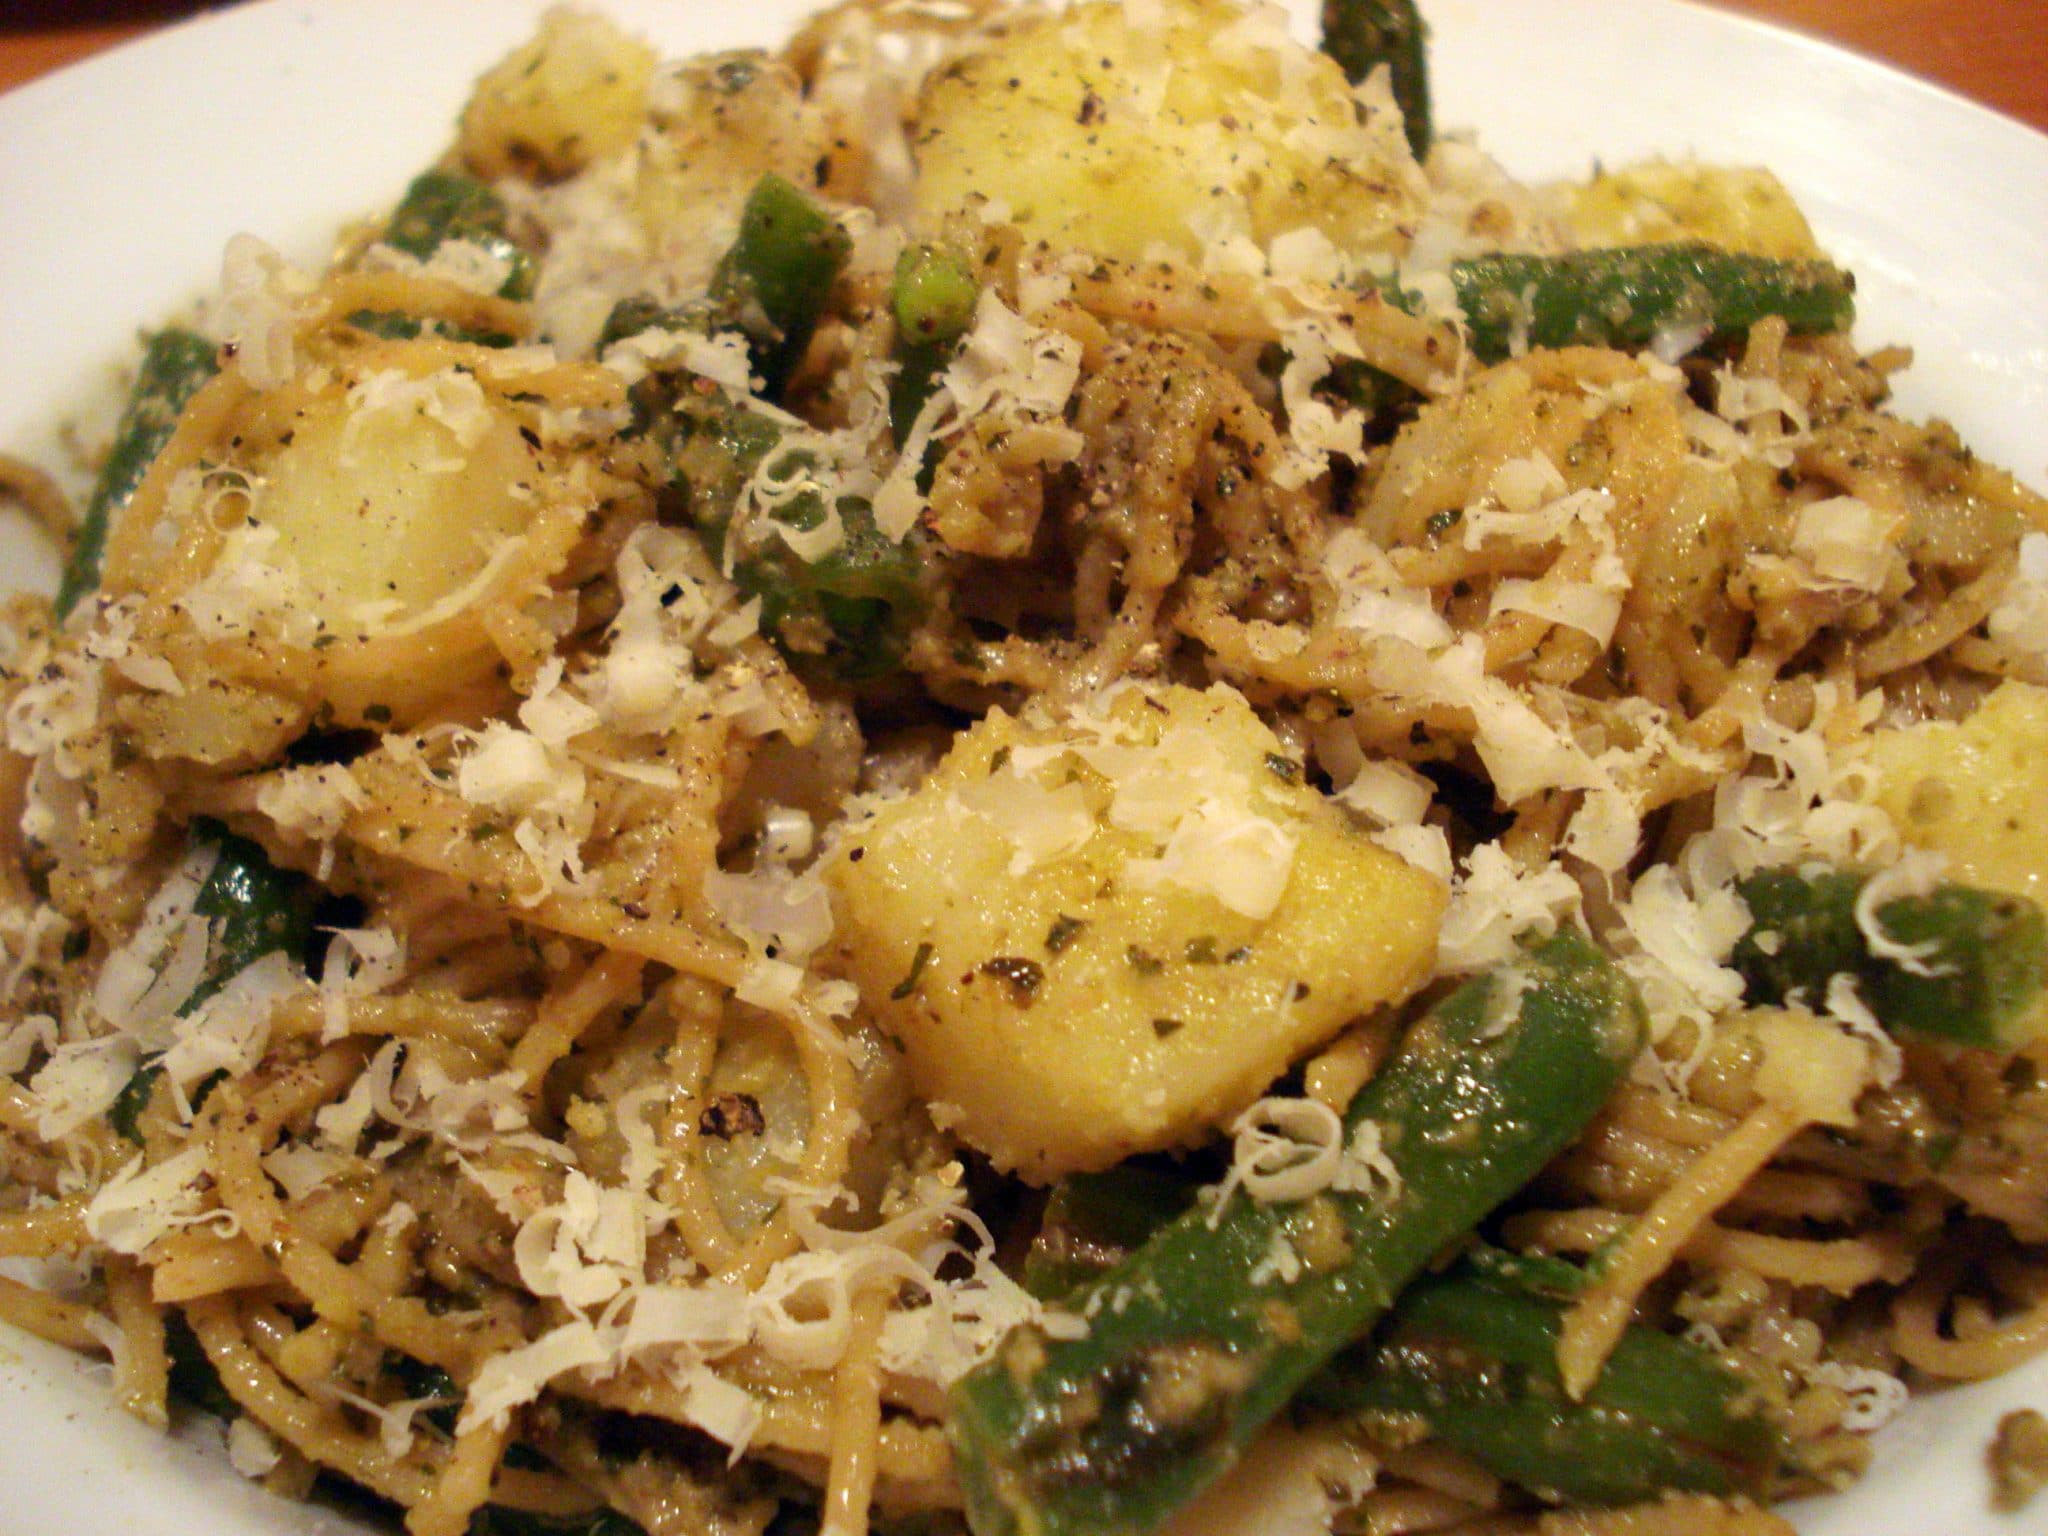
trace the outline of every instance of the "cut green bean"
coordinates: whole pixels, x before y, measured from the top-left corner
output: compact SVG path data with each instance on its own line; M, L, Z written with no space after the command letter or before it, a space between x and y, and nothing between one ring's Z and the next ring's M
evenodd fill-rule
M1356 1098L1344 1120L1349 1134L1372 1122L1399 1184L1380 1197L1332 1192L1266 1205L1244 1198L1184 1213L1076 1299L1086 1335L1055 1340L1036 1328L1019 1329L953 1389L949 1427L969 1519L979 1536L1124 1536L1153 1531L1234 1462L1248 1442L1332 1356L1370 1328L1420 1270L1537 1172L1604 1102L1644 1038L1644 1014L1625 977L1581 936L1565 932L1459 989L1410 1028L1393 1058Z
M1405 1289L1372 1340L1340 1353L1305 1386L1297 1402L1342 1415L1371 1414L1399 1420L1398 1430L1420 1426L1502 1478L1543 1496L1585 1504L1614 1505L1648 1500L1665 1491L1758 1492L1788 1456L1779 1424L1762 1415L1752 1384L1705 1351L1643 1325L1631 1325L1585 1401L1573 1402L1563 1391L1554 1353L1565 1303L1586 1281L1585 1271L1557 1259L1514 1254L1481 1245L1444 1274L1418 1280ZM1193 1202L1195 1186L1162 1170L1128 1165L1063 1182L1052 1194L1024 1265L1023 1282L1033 1294L1054 1302L1112 1269Z
M1432 1437L1465 1453L1495 1474L1552 1501L1609 1506L1643 1502L1669 1490L1725 1495L1761 1492L1786 1459L1782 1427L1763 1413L1753 1384L1700 1347L1640 1325L1627 1329L1584 1402L1574 1402L1565 1394L1555 1357L1565 1304L1463 1262L1450 1271L1412 1284L1375 1340L1343 1353L1306 1388L1303 1400L1331 1411L1380 1415L1426 1426Z
M852 244L846 233L822 207L788 181L770 172L757 182L743 207L739 233L715 273L711 290L713 302L730 323L748 336L755 369L766 381L764 395L777 399L804 354Z
M1535 349L1579 345L1639 350L1662 335L1699 331L1702 345L1738 337L1764 318L1782 317L1795 335L1848 330L1854 319L1854 276L1824 261L1776 259L1727 251L1705 243L1689 242L1583 251L1560 256L1497 254L1453 262L1450 277L1468 325L1472 351L1484 363L1497 363L1514 354L1519 343ZM1406 307L1416 307L1412 295L1393 296Z
M383 237L384 243L426 262L447 242L455 239L480 247L508 264L507 276L497 292L503 298L523 300L532 296L535 275L532 259L508 236L509 216L503 200L488 184L458 171L430 170L415 178L394 212Z
M259 845L230 833L214 822L195 823L196 838L217 848L216 857L195 898L193 910L212 930L205 967L177 1014L190 1015L221 991L236 975L269 953L278 952L303 959L312 939L313 888L303 875L277 868ZM152 1062L139 1067L106 1113L110 1125L125 1138L141 1142L140 1117L146 1110L163 1070ZM193 1101L199 1103L221 1073L200 1084Z
M1912 957L1875 952L1858 914L1859 901L1871 876L1846 870L1809 874L1792 868L1757 872L1736 886L1752 915L1752 929L1739 941L1730 963L1743 975L1753 1001L1779 1004L1798 997L1817 1008L1836 975L1853 977L1859 997L1886 1029L2004 1052L2016 1051L2040 1039L2048 1025L2042 993L2048 978L2048 923L2038 905L2019 897L1952 883L1880 903L1869 916L1888 941Z
M783 448L783 429L774 420L695 376L655 374L634 387L631 397L638 431L655 444L668 478L662 517L694 526L714 558L727 565L741 590L760 599L759 629L798 665L849 680L871 679L898 669L910 630L927 606L924 563L912 541L891 541L879 530L867 500L806 483L816 466L807 452ZM707 315L636 300L616 306L600 338L601 347L649 329L706 330ZM747 487L758 478L783 489L740 551L727 563L725 546ZM829 548L809 559L798 550L836 516L840 532Z
M900 449L973 320L980 292L970 261L954 248L936 242L911 245L900 255L893 278L890 299L897 332L896 352L899 368L890 385L890 413L893 438Z
M1413 0L1323 0L1321 50L1332 58L1353 85L1362 83L1382 64L1389 70L1392 93L1403 114L1406 136L1417 160L1426 157L1434 138L1428 78L1427 28Z
M1854 277L1824 261L1786 261L1729 252L1698 242L1579 252L1563 256L1491 255L1453 261L1449 272L1475 359L1490 366L1527 349L1579 345L1640 350L1664 335L1696 332L1700 347L1736 341L1759 320L1778 315L1798 335L1846 330L1854 320ZM1373 419L1411 408L1422 398L1410 385L1357 360L1339 359L1320 388ZM1382 291L1392 304L1420 314L1423 299L1412 291L1391 287ZM1287 357L1276 348L1268 368L1276 375Z
M172 326L150 336L110 450L100 470L53 602L60 619L98 586L105 542L111 519L124 508L175 429L184 407L216 370L215 344L191 331Z

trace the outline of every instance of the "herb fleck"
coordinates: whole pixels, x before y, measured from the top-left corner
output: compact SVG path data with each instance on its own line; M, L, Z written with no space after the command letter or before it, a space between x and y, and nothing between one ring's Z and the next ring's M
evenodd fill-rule
M933 955L933 946L928 942L920 944L915 952L909 971L901 982L889 993L891 1000L904 1000L912 994Z
M1057 955L1063 952L1088 925L1085 920L1062 914L1053 923L1046 936L1044 946L1049 954Z
M729 1140L738 1135L759 1135L766 1129L765 1118L757 1098L748 1093L725 1092L715 1096L702 1112L699 1121L699 1132L704 1136L721 1140Z
M977 966L978 972L996 978L1006 984L1015 1003L1020 1007L1028 1007L1044 977L1044 969L1032 960L1013 956L997 956Z

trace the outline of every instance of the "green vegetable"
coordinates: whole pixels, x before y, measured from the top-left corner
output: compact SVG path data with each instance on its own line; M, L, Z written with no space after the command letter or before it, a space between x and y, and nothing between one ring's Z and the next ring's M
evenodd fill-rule
M1845 331L1854 320L1854 276L1822 260L1788 261L1726 251L1704 243L1674 243L1639 247L1588 250L1560 256L1494 254L1453 262L1450 276L1468 324L1472 351L1484 363L1498 363L1511 355L1516 337L1539 349L1581 345L1633 349L1647 346L1661 333L1704 327L1708 342L1738 336L1763 318L1781 315L1795 334ZM1413 294L1390 295L1410 310L1419 306Z
M448 240L461 240L481 247L509 263L509 273L498 292L500 297L522 301L532 296L535 274L532 258L509 238L507 208L497 193L486 183L459 172L432 169L415 178L393 214L383 238L384 243L425 262Z
M53 607L60 618L67 616L83 597L97 588L105 541L111 519L125 507L151 465L170 438L187 403L216 370L215 345L191 331L171 326L148 338L137 375L106 460L102 465L77 534L76 544L61 577Z
M1604 1102L1644 1038L1644 1013L1623 975L1582 937L1565 932L1459 989L1409 1029L1394 1057L1355 1099L1344 1121L1350 1130L1372 1121L1401 1182L1383 1198L1330 1193L1265 1206L1238 1196L1221 1210L1195 1208L1173 1221L1074 1302L1090 1323L1084 1337L1059 1340L1022 1328L953 1389L950 1431L970 1522L980 1536L1116 1536L1153 1531L1232 1464L1245 1446L1337 1352L1367 1331L1430 1261L1535 1174ZM1283 1241L1303 1260L1296 1280L1252 1281Z
M1635 349L1647 346L1661 333L1701 327L1703 344L1726 343L1766 316L1782 315L1796 334L1846 330L1854 319L1854 276L1822 261L1785 261L1739 254L1696 242L1586 251L1556 257L1498 254L1453 261L1449 275L1466 320L1472 353L1481 363L1494 364L1513 356L1518 340L1541 349L1580 345ZM1414 406L1422 397L1398 378L1354 359L1339 359L1318 389L1375 419ZM1385 298L1413 314L1424 308L1420 294L1389 286ZM1262 363L1275 378L1287 362L1286 352L1276 347Z
M897 331L896 353L900 368L890 385L890 419L895 442L900 447L972 322L980 295L970 260L950 246L923 242L906 248L899 258L893 278L890 300Z
M1418 1280L1405 1289L1373 1339L1342 1352L1305 1386L1298 1401L1339 1414L1374 1413L1418 1423L1498 1476L1541 1494L1582 1504L1626 1504L1673 1489L1723 1494L1758 1490L1787 1456L1781 1427L1758 1413L1751 1383L1697 1347L1641 1325L1630 1327L1584 1403L1565 1397L1554 1359L1563 1303L1585 1282L1585 1271L1563 1262L1481 1246L1444 1274ZM1054 1190L1024 1264L1023 1283L1041 1299L1058 1299L1113 1268L1192 1202L1194 1187L1166 1172L1128 1165L1069 1180Z
M230 833L214 822L195 823L196 840L216 846L216 860L194 899L194 912L214 927L206 965L192 991L178 1009L179 1016L189 1016L219 992L234 976L267 954L278 951L298 958L306 953L312 934L313 889L302 875L276 868L259 845ZM146 1063L133 1074L107 1113L110 1125L125 1138L140 1143L139 1117L145 1111L162 1068ZM199 1085L193 1100L198 1104L222 1074L214 1074Z
M1388 66L1393 95L1403 114L1407 138L1418 161L1426 156L1433 140L1427 57L1427 29L1413 0L1323 0L1321 50L1335 60L1353 85L1361 83L1381 64Z
M1045 1300L1061 1299L1115 1268L1194 1202L1197 1188L1185 1179L1150 1167L1126 1163L1102 1172L1069 1177L1051 1192L1024 1262L1021 1280L1031 1294Z
M387 340L414 340L426 333L426 327L414 316L390 312L362 309L348 315L348 323L360 331ZM456 342L503 349L513 346L518 338L509 333L440 322L435 325L434 334Z
M1818 1006L1834 975L1853 976L1860 997L1885 1028L2003 1052L2020 1050L2048 1032L2048 1008L2042 1007L2042 989L2048 978L2048 922L2038 906L2023 898L1946 882L1925 895L1897 897L1877 907L1873 916L1883 931L1897 945L1922 951L1914 966L1874 953L1857 918L1857 901L1871 876L1843 870L1810 875L1790 868L1755 873L1736 886L1752 915L1752 928L1738 943L1730 963L1743 975L1753 1000L1779 1004L1798 994Z
M803 355L852 245L845 231L823 209L788 181L770 172L756 183L745 204L736 241L720 262L711 286L713 303L748 336L755 371L765 379L764 395L777 399Z
M169 1306L163 1313L170 1396L200 1411L223 1420L230 1420L240 1415L240 1406L228 1392L216 1369L179 1309Z
M1392 1415L1424 1422L1434 1437L1466 1453L1495 1474L1548 1498L1580 1504L1618 1505L1647 1501L1668 1490L1723 1494L1760 1491L1786 1457L1782 1428L1760 1412L1753 1385L1702 1349L1644 1326L1628 1328L1583 1403L1566 1397L1555 1359L1564 1305L1530 1288L1467 1262L1410 1286L1377 1338L1342 1354L1305 1389L1304 1400L1333 1411Z
M868 501L844 494L827 503L824 489L806 485L772 508L766 519L800 537L815 531L835 512L843 533L835 549L807 561L773 528L756 527L729 565L736 586L761 600L760 627L795 663L842 678L861 680L896 670L911 628L925 610L924 563L910 542L892 542L878 530ZM668 477L664 520L686 522L698 531L713 557L723 563L734 514L748 485L759 473L770 484L798 485L816 469L816 459L801 449L784 449L782 426L695 375L651 375L631 392L637 430L654 444ZM600 348L649 329L706 330L711 317L701 311L665 309L643 299L616 305L600 337Z

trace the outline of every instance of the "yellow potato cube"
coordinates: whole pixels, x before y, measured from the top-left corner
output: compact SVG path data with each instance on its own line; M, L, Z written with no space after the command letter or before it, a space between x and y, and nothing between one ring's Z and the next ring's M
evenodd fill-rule
M657 60L653 50L595 13L562 7L547 12L535 36L482 76L461 116L458 146L465 164L487 180L516 175L545 181L567 176L630 145L644 121L647 88Z
M536 478L536 454L521 438L515 421L493 407L469 377L450 370L418 380L388 373L348 394L323 396L310 405L270 464L255 520L278 531L278 552L300 576L311 612L329 633L356 636L412 617L470 581L482 569L492 545L521 533L533 514L516 489Z
M1585 184L1564 188L1567 222L1581 243L1590 247L1703 240L1732 251L1784 259L1811 258L1820 254L1808 221L1789 192L1773 173L1763 168L1654 160L1600 174Z
M918 210L933 219L990 201L1002 205L1025 233L1058 245L1136 260L1155 247L1194 257L1219 238L1248 239L1263 250L1279 235L1312 229L1349 254L1392 248L1401 218L1417 210L1425 190L1390 99L1353 91L1333 62L1293 40L1269 13L1249 13L1225 0L1166 0L1158 22L1137 21L1121 5L1096 3L1022 20L993 45L937 74L926 86L914 132Z
M1407 996L1430 975L1445 888L1353 830L1341 812L1300 781L1300 769L1234 689L1131 688L1064 721L993 714L963 735L927 782L844 842L828 866L844 960L871 1011L900 1042L935 1118L1004 1167L1039 1182L1200 1139L1244 1108L1293 1060L1366 1012Z
M1880 775L1873 794L1909 843L1948 854L1955 879L2048 903L2048 689L2010 680L2000 685L1970 716L1958 723L1937 722L1873 733L1869 759Z

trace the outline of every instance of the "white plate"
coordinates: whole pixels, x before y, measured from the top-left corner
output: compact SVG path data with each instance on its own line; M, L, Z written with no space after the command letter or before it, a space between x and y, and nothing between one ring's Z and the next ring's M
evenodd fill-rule
M1946 415L1977 449L2039 486L2048 475L2048 139L1931 87L1810 40L1672 0L1432 0L1439 121L1479 127L1484 144L1521 176L1548 177L1657 152L1770 164L1794 190L1829 248L1858 272L1863 342L1910 341L1920 360L1900 394L1905 413ZM185 24L0 98L0 447L54 456L58 425L104 392L139 326L189 301L212 283L225 239L246 229L312 261L342 219L383 206L445 143L470 80L527 31L541 0L269 0ZM0 1342L0 1466L8 1472L0 1536L119 1531L126 1536L274 1536L343 1524L263 1497L202 1449L174 1448L110 1408L95 1372L27 1340ZM2001 1519L1988 1513L1983 1448L2000 1412L2030 1402L2048 1407L2048 1361L2005 1380L1924 1400L1880 1438L1875 1471L1851 1493L1795 1512L1807 1536L2015 1536L2042 1528L2043 1512ZM608 0L608 9L670 53L778 40L808 7L804 0ZM42 568L15 542L0 569L20 582ZM1305 36L1312 5L1294 0Z

